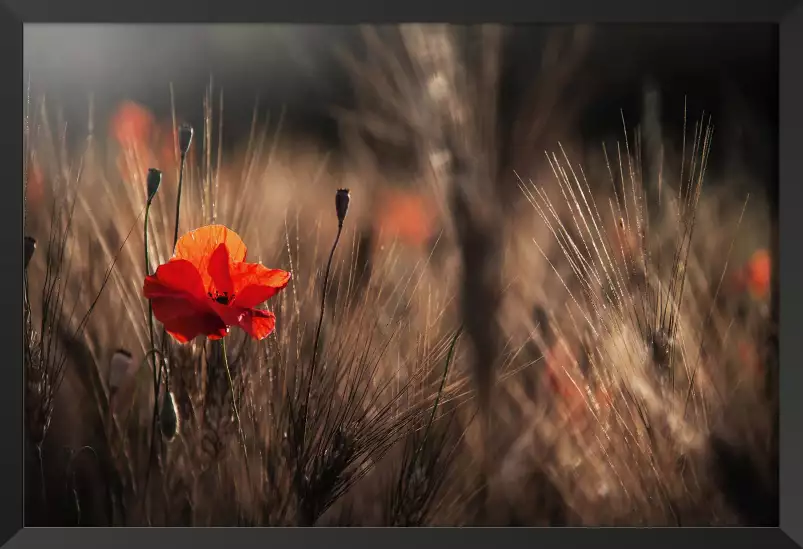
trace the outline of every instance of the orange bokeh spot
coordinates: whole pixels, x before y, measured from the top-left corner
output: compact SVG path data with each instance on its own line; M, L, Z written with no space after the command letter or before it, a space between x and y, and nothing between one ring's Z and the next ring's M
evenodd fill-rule
M769 253L765 248L754 253L746 267L746 275L749 292L755 297L763 299L768 296L770 291L771 279L771 258Z
M764 299L768 297L771 287L771 257L769 253L766 249L760 249L754 253L744 266L734 273L733 279L734 287L737 292L747 292L755 299Z
M424 246L432 236L436 219L435 210L431 201L421 194L414 191L395 189L384 189L380 192L377 202L375 221L375 228L382 238L392 239L397 238L403 243L413 247Z
M139 147L143 148L148 147L152 139L156 123L153 115L147 108L133 101L124 101L117 108L110 121L110 135L121 145Z
M738 351L740 359L743 365L747 367L752 374L759 374L763 373L763 365L755 346L747 342L741 341L738 345Z
M28 165L28 177L26 187L26 194L25 198L27 203L31 206L36 206L44 199L44 175L42 170L38 163L33 158Z
M566 349L564 344L558 342L545 354L546 364L545 373L549 387L572 412L576 411L585 404L585 398L578 386L575 384L567 371L572 369L574 365L574 361L568 349Z

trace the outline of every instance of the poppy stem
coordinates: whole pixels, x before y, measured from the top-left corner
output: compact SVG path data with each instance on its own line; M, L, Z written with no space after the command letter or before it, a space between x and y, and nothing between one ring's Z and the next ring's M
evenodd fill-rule
M150 356L153 367L154 399L154 405L152 419L152 427L149 456L143 493L146 500L155 448L155 444L158 412L158 400L161 368L157 366L157 358L155 353L149 351L147 359ZM144 221L144 240L145 270L146 276L150 276L149 246L148 243L148 226L151 201L149 200L146 205ZM155 349L154 317L152 303L149 299L148 304L148 312L149 330L151 349Z
M158 369L154 359L154 407L152 421L152 428L151 445L145 485L147 491L152 464L155 452L156 438L156 433L158 426L158 418L159 412L158 399L161 383L163 360ZM180 161L179 177L176 202L176 210L174 231L173 250L175 250L178 238L178 233L180 217L180 206L186 155L182 150ZM148 242L147 236L148 216L151 202L149 200L146 207L145 222L145 245L146 267L146 275L149 275ZM154 341L153 318L152 304L149 300L149 323L151 342L151 348L154 348ZM165 340L164 335L165 331L163 328L163 344ZM167 379L167 373L165 370L165 379Z
M251 487L252 477L250 471L247 448L238 409L233 382L230 370L227 353L226 339L225 337L221 339L221 343L223 359L232 400L232 406L236 421L241 445L243 451L247 477L248 477L247 484Z
M321 334L322 324L325 312L326 297L331 266L333 259L342 231L342 222L338 224L338 229L328 260L324 276L321 304L321 309L314 340L313 353L309 375L307 393L305 397L305 402L303 410L304 417L303 420L304 432L306 429L306 424L308 413L308 407L312 386L312 382L316 366L320 336Z
M150 276L149 246L148 243L148 231L149 213L151 204L149 201L146 206L144 221L144 244L145 266L145 272L146 276ZM154 331L154 320L152 307L152 303L149 299L149 329L151 349L155 348L154 343L155 336ZM154 367L154 378L156 381L156 368L155 363L156 359L154 355L153 359Z
M182 191L184 168L185 168L186 154L182 151L180 161L179 176L177 192L175 216L174 238L173 245L174 251L177 244L179 227L181 197Z

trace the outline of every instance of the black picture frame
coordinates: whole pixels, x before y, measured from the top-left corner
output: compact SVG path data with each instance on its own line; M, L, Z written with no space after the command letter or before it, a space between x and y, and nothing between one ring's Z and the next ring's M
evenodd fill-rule
M8 281L0 295L1 310L11 313L0 317L9 327L0 331L5 351L0 420L10 444L0 455L1 487L0 539L8 548L39 547L179 547L285 547L342 545L350 547L459 546L463 548L488 546L585 547L609 544L614 547L691 548L710 544L731 547L794 547L803 541L803 516L800 511L803 491L803 446L798 435L803 427L803 400L798 393L803 386L803 339L797 332L803 324L803 275L800 258L803 215L797 211L803 204L800 157L803 145L803 3L798 0L692 0L657 3L634 0L566 0L562 2L496 2L412 0L388 3L365 0L297 0L290 2L247 0L210 1L198 0L115 2L104 0L5 0L0 5L0 40L2 44L0 94L0 123L3 193L0 238L0 276ZM17 311L21 311L22 263L22 133L16 121L22 121L24 90L22 55L24 25L37 22L237 22L242 21L357 23L363 22L448 21L464 23L497 22L773 22L779 25L780 78L779 125L779 245L781 401L780 479L780 528L680 528L452 529L262 529L149 529L23 528L22 328Z

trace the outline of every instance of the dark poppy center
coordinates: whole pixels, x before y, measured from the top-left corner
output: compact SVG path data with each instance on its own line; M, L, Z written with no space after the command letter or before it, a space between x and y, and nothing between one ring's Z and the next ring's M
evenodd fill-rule
M208 296L213 300L220 304L227 305L234 299L234 294L229 295L228 292L221 292L223 293L215 292L214 296L211 292L208 292Z

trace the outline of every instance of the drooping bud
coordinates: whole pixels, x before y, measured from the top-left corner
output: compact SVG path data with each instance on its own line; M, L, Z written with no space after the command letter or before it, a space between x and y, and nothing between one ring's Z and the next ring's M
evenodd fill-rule
M348 210L350 199L350 193L349 189L338 189L336 193L336 210L339 228L342 226Z
M147 176L147 201L149 205L155 196L160 186L162 178L162 173L160 170L153 168L149 168Z
M26 270L36 249L37 243L33 237L25 236L24 239L24 267Z
M168 443L174 439L178 432L180 424L176 400L174 394L169 391L165 393L159 419L161 431Z
M188 152L191 145L192 140L194 131L191 125L184 123L178 129L178 138L179 150L182 158L184 158Z

